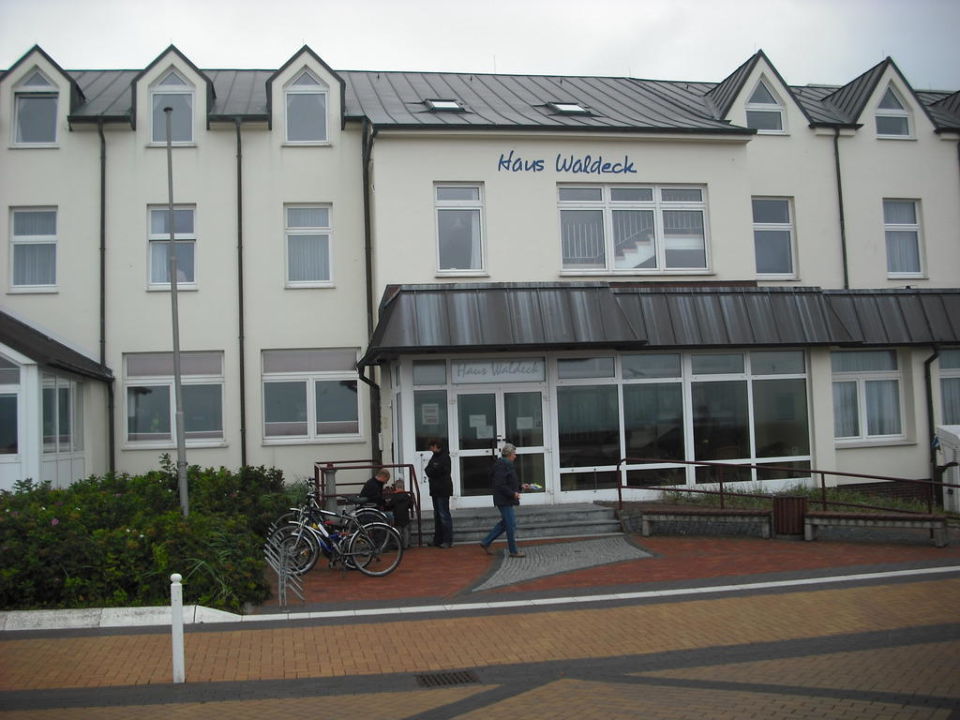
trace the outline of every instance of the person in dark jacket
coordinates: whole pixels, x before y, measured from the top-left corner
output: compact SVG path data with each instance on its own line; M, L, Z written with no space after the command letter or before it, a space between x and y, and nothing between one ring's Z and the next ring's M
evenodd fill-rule
M509 555L514 558L521 558L526 556L516 545L516 523L515 508L519 503L522 488L514 466L516 455L516 446L506 442L501 450L501 457L496 460L491 473L493 502L502 517L481 542L481 546L487 554L493 554L490 546L500 535L506 532Z
M367 499L368 502L374 503L382 510L385 506L384 496L383 494L384 488L390 479L390 470L382 469L377 472L375 476L366 482L360 492L361 496Z
M453 487L451 475L451 462L449 454L443 450L439 440L431 440L428 445L433 455L424 469L429 481L429 489L433 505L434 515L434 533L431 547L451 548L453 540L452 517L450 511L450 499L453 493Z

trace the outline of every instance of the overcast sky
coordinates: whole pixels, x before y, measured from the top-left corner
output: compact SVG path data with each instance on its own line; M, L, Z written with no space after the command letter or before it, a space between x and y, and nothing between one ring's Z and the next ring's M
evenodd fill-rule
M697 81L719 81L757 50L762 48L789 84L844 84L890 55L915 89L960 89L960 0L46 0L0 0L0 68L8 67L37 43L65 69L140 69L173 43L200 68L277 68L306 43L334 69L442 71L614 76Z

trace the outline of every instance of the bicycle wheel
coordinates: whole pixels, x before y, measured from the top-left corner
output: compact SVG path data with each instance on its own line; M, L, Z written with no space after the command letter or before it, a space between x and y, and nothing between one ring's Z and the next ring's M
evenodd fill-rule
M363 526L351 537L346 553L354 560L357 567L362 573L372 576L384 576L396 569L402 559L403 551L401 536L393 527L383 523L375 523Z
M387 516L377 508L369 507L362 507L354 511L353 514L357 521L362 525L367 525L373 523L387 523Z
M314 567L321 553L321 549L319 543L312 533L304 531L294 532L281 536L279 543L288 571L296 575L302 575Z

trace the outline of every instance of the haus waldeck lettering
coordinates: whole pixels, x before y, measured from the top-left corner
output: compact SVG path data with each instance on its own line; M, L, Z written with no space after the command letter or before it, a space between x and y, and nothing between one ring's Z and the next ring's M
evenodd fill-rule
M557 153L554 159L553 168L558 173L568 173L578 175L628 175L637 173L634 162L625 154L622 159L613 161L601 154L596 156L589 154L580 155ZM513 149L500 155L497 165L498 172L523 173L540 173L547 169L546 160L542 158L529 159L519 156Z

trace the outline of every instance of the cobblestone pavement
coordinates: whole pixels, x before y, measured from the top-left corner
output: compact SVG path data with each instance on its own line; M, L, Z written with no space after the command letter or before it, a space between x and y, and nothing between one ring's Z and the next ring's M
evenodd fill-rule
M476 592L510 558L488 558L477 547L413 550L403 564L411 571L419 564L452 570L441 590L448 599L514 599L518 607L403 614L436 594L437 587L408 584L407 595L378 596L373 584L357 602L396 609L379 617L195 626L185 636L187 684L171 685L170 636L163 628L19 632L0 633L0 718L267 718L301 712L324 718L608 719L627 718L960 718L960 553L955 545L942 550L920 543L842 543L657 537L633 540L651 556L522 580L513 585ZM329 607L344 604L347 586L359 585L360 577L316 571L337 590L326 593ZM682 590L687 594L615 600L616 592L647 588ZM846 583L819 584L821 578L851 575ZM304 607L325 605L315 592ZM602 591L607 599L590 603L590 594ZM745 587L719 590L715 586L731 582ZM552 605L536 605L537 598L551 598Z

